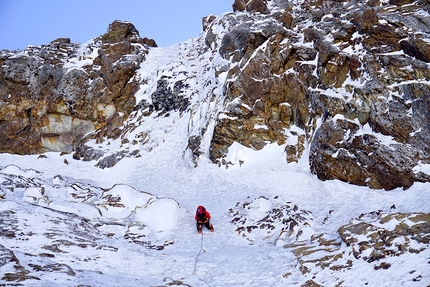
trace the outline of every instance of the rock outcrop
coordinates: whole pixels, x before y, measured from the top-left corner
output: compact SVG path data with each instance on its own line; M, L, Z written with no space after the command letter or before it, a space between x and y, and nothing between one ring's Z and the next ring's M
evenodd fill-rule
M338 231L342 239L352 250L354 257L369 262L379 261L391 256L399 256L408 253L413 253L417 254L426 249L430 242L430 214L426 213L407 214L403 213L397 213L385 214L381 212L375 212L370 214L364 214L359 218L346 225L340 227Z
M72 152L86 133L97 130L96 137L117 137L118 129L136 105L134 95L140 82L134 77L136 71L144 60L149 46L157 46L153 40L140 38L138 31L131 23L116 21L109 25L107 33L82 45L74 44L67 38L60 38L40 47L30 46L25 51L1 51L0 56L1 67L0 72L0 151L21 154L42 153L46 151Z
M430 181L429 175L419 171L419 166L429 164L430 152L428 143L430 128L428 118L429 111L430 79L428 54L430 25L428 14L428 3L418 2L413 4L394 1L395 6L377 1L339 1L303 1L298 7L286 1L275 1L277 5L283 4L284 16L280 17L279 10L274 9L270 15L248 15L255 21L249 21L242 15L242 21L224 36L220 50L221 55L235 64L229 71L225 87L226 111L218 120L212 140L211 157L214 162L221 162L233 141L260 151L268 142L285 146L287 163L298 161L309 143L311 169L321 180L336 179L377 189L407 188L417 181ZM246 1L235 1L234 11L246 11Z
M358 260L363 260L372 269L376 272L383 272L387 269L398 267L397 262L403 260L409 261L411 257L417 258L419 254L427 250L429 243L429 213L413 213L385 212L381 210L361 215L359 218L351 219L351 223L340 226L337 235L324 233L314 233L308 239L286 244L282 247L293 252L294 258L298 261L296 274L300 273L307 278L315 279L322 270L326 269L331 270L332 274L353 270ZM412 275L404 281L416 282L422 281L422 276L413 263L408 266L401 267L408 269L401 271ZM287 272L284 277L289 278L295 272ZM339 277L335 276L334 281L342 286L342 282L338 282ZM322 286L316 284L303 286Z
M266 1L262 0L235 0L235 1L232 6L234 11L258 12L264 14L268 14L271 12L270 11L267 6Z
M236 226L235 231L242 237L246 239L252 244L261 239L272 242L275 246L278 242L289 243L303 240L304 234L312 233L312 226L314 222L310 211L299 209L299 207L289 202L284 203L279 202L278 198L270 199L263 196L252 200L248 199L242 202L238 202L234 208L230 208L229 214L233 217L230 222Z
M428 117L430 106L430 22L428 1L337 1L235 0L232 12L217 18L212 15L202 18L203 32L189 43L178 44L174 51L179 55L173 56L166 52L169 61L161 61L159 49L154 57L161 62L157 70L143 76L142 69L150 47L157 47L153 39L141 38L132 23L116 21L110 25L107 33L83 45L72 44L69 39L63 38L41 47L30 47L23 51L2 51L0 55L0 151L21 154L40 153L48 150L74 152L75 159L98 160L97 166L103 168L113 166L124 157L139 156L141 150L151 150L156 140L151 135L151 129L136 131L145 121L158 117L167 117L177 112L190 115L188 134L184 136L184 156L189 154L195 167L203 156L220 165L231 165L225 159L233 142L258 151L270 143L284 146L286 163L293 163L308 155L311 171L322 180L338 179L353 184L389 190L399 187L407 189L415 182L430 182L430 176L424 169L430 164L430 124ZM119 150L99 149L85 143L91 141L100 144L107 139L121 141ZM126 138L134 130L134 139ZM147 66L154 70L156 63Z

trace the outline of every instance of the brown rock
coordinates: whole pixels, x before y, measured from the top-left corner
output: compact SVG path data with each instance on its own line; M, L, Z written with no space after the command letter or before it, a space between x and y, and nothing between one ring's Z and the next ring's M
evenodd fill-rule
M202 23L203 31L208 31L208 29L209 27L216 18L216 16L214 15L209 15L202 18Z
M415 58L425 62L430 63L430 43L427 42L421 39L405 39L400 42L400 45L403 51L410 56L415 57Z
M400 5L410 4L416 1L412 0L390 0L389 3L393 5L402 6Z
M64 69L63 65L76 55L80 46L71 43L69 38L60 38L53 41L48 46L26 48L30 57L12 57L8 55L1 57L0 82L0 151L23 154L40 153L48 150L70 152L76 147L86 133L99 129L99 136L109 136L123 122L114 115L121 111L127 117L135 105L134 93L138 90L138 83L130 80L145 57L144 48L140 46L132 46L131 43L144 43L131 23L116 21L110 25L107 33L101 37L103 44L101 48L94 44L87 49L99 49L99 56L94 60L92 65L85 66L81 69Z
M228 33L223 37L220 49L220 54L225 58L232 58L232 62L236 62L240 60L244 57L248 58L252 54L254 50L266 41L268 39L260 32L252 32L245 28L239 28L241 29L234 30Z
M132 23L117 20L110 24L106 33L102 37L102 42L106 44L112 44L126 41L133 42L140 39L139 33L135 27Z
M235 0L233 4L232 5L233 10L234 12L239 11L245 11L246 9L246 3L250 1L248 0Z
M64 44L70 44L71 42L70 38L59 38L50 42L51 45L55 44L59 45L58 44L66 43Z
M282 13L278 13L276 17L277 20L283 23L284 26L289 29L293 29L294 27L294 19L292 15L288 12L284 12Z
M320 65L322 66L320 75L322 84L326 86L333 86L337 88L341 87L342 85L349 76L350 69L350 65L348 57L342 55L329 53L325 58L327 59Z
M358 58L354 56L348 58L349 66L349 73L351 77L352 80L357 80L362 76L362 72L361 67L362 69L362 64Z
M258 12L262 14L270 14L270 10L268 8L266 4L263 0L250 0L246 5L246 11L251 12Z
M369 28L367 37L363 41L363 43L368 50L373 50L374 52L385 53L392 52L400 50L400 45L399 43L402 38L402 35L397 34L397 30L393 27L384 25L377 24Z
M407 252L414 253L421 252L414 246L427 244L430 240L430 215L425 213L400 213L386 214L379 211L368 214L363 214L351 223L341 226L338 230L339 235L346 244L351 247L355 257L371 262L380 260L390 256L399 256ZM383 262L379 265L375 265L375 269L386 269L390 267ZM394 222L399 222L395 225L391 224Z
M392 149L380 143L376 137L370 135L358 136L354 136L354 129L349 128L345 128L346 121L338 121L336 124L330 121L323 124L319 130L315 135L314 141L311 147L311 170L317 174L318 178L325 180L335 178L358 185L367 185L373 188L390 190L400 186L407 188L413 184L414 178L412 171L406 172L408 165L410 169L414 164L413 158L417 156L418 151L411 149ZM338 134L340 130L348 130L349 136ZM351 142L351 147L346 143Z
M231 116L240 115L238 120L223 119L219 121L215 128L211 146L211 159L216 161L226 153L228 146L235 141L258 150L264 147L267 142L286 143L287 137L282 130L294 124L302 128L310 115L306 103L306 93L300 80L291 75L275 76L286 69L285 65L290 57L307 57L307 55L296 52L292 53L291 47L286 44L279 45L283 38L281 34L277 34L268 44L267 48L256 53L243 70L231 70L231 77L235 77L236 81L230 83L227 87L227 100L233 103L230 107ZM288 161L296 161L301 155L304 149L304 135L295 135L299 138L297 146L287 146ZM305 78L305 74L299 73Z
M370 0L366 3L371 7L375 7L380 5L380 0Z
M370 8L361 13L354 13L352 20L356 27L360 30L368 30L372 28L373 26L378 24L378 17L373 8Z
M370 29L375 25L378 23L378 17L374 9L368 9L364 11L360 18L363 29Z
M157 45L155 40L150 38L144 37L142 40L143 44L144 44L150 47L158 47L158 45Z
M310 280L306 281L303 285L302 283L301 287L319 287L324 286L319 284L318 284L312 280Z

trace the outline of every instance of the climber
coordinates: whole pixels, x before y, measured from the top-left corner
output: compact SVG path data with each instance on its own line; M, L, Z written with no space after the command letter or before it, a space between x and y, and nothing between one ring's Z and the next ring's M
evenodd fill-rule
M203 225L207 228L212 232L214 231L213 225L210 223L210 219L211 217L209 212L202 206L198 206L195 217L196 221L197 230L199 234L202 234L202 231Z

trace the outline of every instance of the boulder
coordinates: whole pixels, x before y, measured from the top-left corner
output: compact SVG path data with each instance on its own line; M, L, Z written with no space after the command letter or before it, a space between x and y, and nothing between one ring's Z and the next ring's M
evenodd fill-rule
M412 170L416 163L415 158L420 158L420 151L410 146L404 147L400 144L395 143L394 140L391 144L385 144L383 138L368 134L360 135L356 133L361 130L359 125L351 121L338 119L338 120L330 120L323 123L316 133L310 151L311 170L322 180L335 179L339 179L357 185L366 185L376 189L383 189L390 190L400 186L407 188L411 186L415 180L415 176Z
M235 0L232 6L234 12L240 11L255 12L256 12L264 14L270 14L270 10L269 10L265 1L263 0Z
M238 61L244 57L247 52L250 53L258 47L268 39L261 33L257 32L252 32L245 28L240 28L227 33L223 38L221 44L220 50L220 54L225 58L229 58L231 57L234 62Z
M355 13L352 20L358 29L363 30L369 30L373 27L378 24L378 16L373 8L369 8L371 9L367 9L361 13Z
M246 9L246 5L248 1L249 3L249 0L235 0L233 4L232 5L233 10L234 12L239 11L245 11Z
M158 47L158 46L155 40L151 38L145 37L144 37L142 42L149 47Z
M287 12L279 12L276 17L277 20L283 23L284 26L289 29L293 29L294 27L294 18L291 13Z
M208 31L209 27L216 18L216 16L214 15L209 15L202 18L202 25L203 31Z
M125 41L130 42L137 42L141 41L138 31L132 23L116 20L110 24L106 33L102 35L101 39L103 44L113 44L123 42Z
M407 39L400 41L400 45L403 51L410 56L414 57L419 60L429 63L430 63L430 43L421 39L417 39L411 38L413 39Z
M380 0L370 0L366 3L371 7L376 7L380 5Z
M257 12L263 14L270 14L270 11L267 6L264 0L249 0L247 4L246 5L246 11L251 12Z

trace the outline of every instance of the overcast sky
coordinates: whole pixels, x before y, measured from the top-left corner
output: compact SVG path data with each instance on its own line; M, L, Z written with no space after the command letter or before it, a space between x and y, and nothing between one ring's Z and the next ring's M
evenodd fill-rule
M153 38L161 47L185 41L198 35L202 31L201 18L209 14L220 15L226 12L231 12L234 0L102 0L0 0L0 49L24 49L29 45L38 45L47 44L53 40L61 37L68 38L75 43L83 43L106 32L109 24L116 20L129 21L135 25L141 37Z

